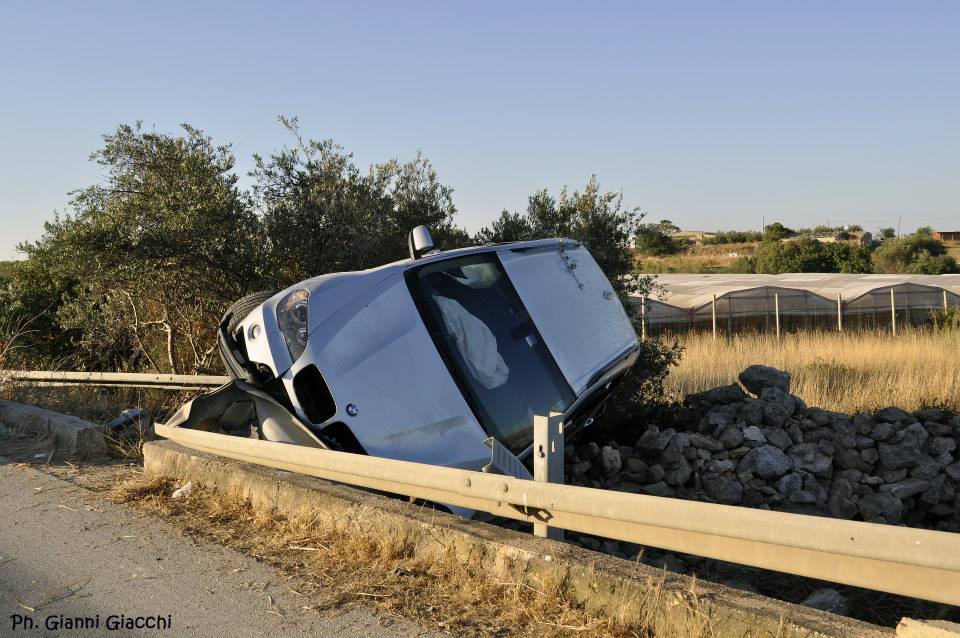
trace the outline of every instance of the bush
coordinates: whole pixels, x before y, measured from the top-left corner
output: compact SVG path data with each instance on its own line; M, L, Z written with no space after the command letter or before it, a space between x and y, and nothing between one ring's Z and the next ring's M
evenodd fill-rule
M943 274L959 272L956 260L948 254L942 242L934 237L925 229L921 229L913 234L899 238L886 239L874 252L872 258L873 271L880 273Z
M685 241L673 238L666 232L660 224L640 224L636 232L635 239L635 247L640 255L658 257L676 254L686 245Z
M946 308L933 310L929 314L935 331L943 333L955 333L960 331L960 307L956 306L951 306Z
M704 238L703 245L715 245L735 243L741 243L758 242L763 239L763 234L756 231L721 231L710 237Z
M778 241L795 235L795 232L791 229L779 222L775 222L766 226L763 232L763 241L767 242L774 241Z
M794 240L779 242L765 242L758 250L753 259L753 272L775 274L790 272L853 273L861 273L870 272L870 250L863 246L844 243L825 243L809 237L802 237ZM750 262L743 262L742 266L746 267Z

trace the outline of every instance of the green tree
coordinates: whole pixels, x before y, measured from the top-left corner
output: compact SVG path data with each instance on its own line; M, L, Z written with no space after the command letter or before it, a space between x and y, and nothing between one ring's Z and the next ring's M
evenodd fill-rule
M708 245L712 245L736 243L760 242L763 238L763 234L755 231L721 231L710 237L703 239L703 244Z
M640 224L637 229L635 236L635 247L639 254L647 256L664 256L677 253L680 249L681 245L668 234L662 224Z
M872 255L871 250L867 247L859 244L837 243L826 245L831 253L836 271L842 273L868 273L872 272Z
M674 224L670 219L664 219L659 221L656 225L661 232L666 235L670 236L680 231L680 227Z
M787 272L833 272L834 266L832 259L823 248L823 244L815 239L807 237L802 237L788 242L767 241L758 249L755 255L755 268L757 273L777 274Z
M763 233L763 241L778 241L791 236L795 234L793 230L785 226L779 222L774 222L765 226Z
M891 227L883 227L879 229L879 235L882 240L891 239L896 237L896 230Z
M581 242L586 245L615 288L622 293L641 291L652 286L652 280L630 276L634 269L634 259L630 244L636 233L642 215L637 208L629 208L624 205L622 192L602 192L597 177L592 175L584 189L571 192L565 186L561 189L557 198L553 198L546 189L541 189L528 199L527 218L531 228L531 236L535 238L552 237L567 237Z
M655 278L636 275L631 242L637 235L643 215L639 209L625 206L622 193L602 191L596 176L592 176L584 189L571 192L564 186L555 198L547 189L537 190L529 199L525 213L502 212L491 228L482 230L478 240L506 241L562 237L580 241L587 247L620 295L634 322L639 323L639 306L635 302L638 297L657 295ZM664 397L663 382L670 368L679 358L682 349L677 345L654 340L643 341L637 363L609 400L607 413L591 435L604 440L615 434L630 436L645 428L645 418L656 412Z
M926 229L919 229L914 234L885 240L874 252L872 258L874 271L881 273L943 274L958 272L957 262L952 256L948 255L945 246Z
M441 183L431 163L420 154L404 164L394 159L373 166L365 174L354 164L352 155L331 140L310 140L301 136L296 118L280 117L281 124L296 140L295 146L274 153L268 157L254 156L254 190L257 206L261 211L272 251L271 262L275 267L275 285L288 285L308 277L330 272L358 270L405 257L407 253L406 237L410 229L421 224L429 226L439 246L446 248L463 245L470 237L452 223L456 211L451 188Z
M60 272L53 261L38 254L22 261L5 262L7 267L0 280L0 321L10 333L17 334L17 348L8 350L3 366L28 368L35 367L51 369L61 367L62 360L72 352L76 332L64 329L58 321L57 314L62 304L77 293L77 282L71 275ZM27 330L17 330L23 327Z
M490 227L484 227L476 234L476 243L480 244L491 243L500 243L533 239L533 229L526 214L503 210Z
M23 271L46 286L42 301L27 304L54 303L57 326L73 332L73 355L78 366L101 369L148 369L166 372L197 372L216 366L214 337L219 318L226 305L255 286L262 270L260 226L247 197L235 186L234 159L229 146L217 146L199 130L184 124L180 135L144 131L139 124L119 126L115 132L104 136L104 146L91 157L106 173L104 182L72 193L71 205L74 212L47 223L41 239L19 246L28 255Z
M776 274L790 272L814 272L831 273L835 272L856 273L871 272L870 250L862 246L843 243L825 243L809 237L800 238L782 242L764 242L754 256L753 267L755 272L760 273Z

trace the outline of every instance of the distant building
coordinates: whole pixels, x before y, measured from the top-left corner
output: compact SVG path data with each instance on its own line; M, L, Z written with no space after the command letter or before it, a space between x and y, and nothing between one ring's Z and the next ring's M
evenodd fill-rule
M944 241L960 241L960 231L933 231L933 237L939 240Z
M857 241L862 245L870 247L873 243L873 239L872 234L868 231L853 231L849 233L852 240Z

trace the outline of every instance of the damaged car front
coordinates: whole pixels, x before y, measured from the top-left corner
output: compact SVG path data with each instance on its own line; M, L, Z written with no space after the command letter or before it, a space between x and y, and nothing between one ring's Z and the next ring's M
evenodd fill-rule
M613 288L585 247L572 240L544 240L484 246L441 252L433 250L428 234L420 227L411 234L411 259L364 271L314 277L278 293L258 293L239 301L225 316L220 332L220 351L234 383L211 394L221 396L214 407L187 406L167 425L214 428L219 409L228 413L220 432L444 466L524 474L521 462L531 454L533 415L563 414L567 436L592 422L615 383L635 363L638 338ZM230 405L247 402L249 413Z

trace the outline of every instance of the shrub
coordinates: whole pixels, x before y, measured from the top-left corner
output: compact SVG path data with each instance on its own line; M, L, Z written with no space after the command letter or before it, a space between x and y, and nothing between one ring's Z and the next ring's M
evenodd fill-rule
M925 229L921 229L911 235L898 238L886 239L874 252L872 257L873 271L880 273L943 274L959 272L956 260L948 254L942 242L934 237Z

